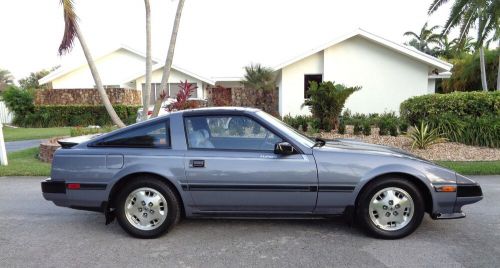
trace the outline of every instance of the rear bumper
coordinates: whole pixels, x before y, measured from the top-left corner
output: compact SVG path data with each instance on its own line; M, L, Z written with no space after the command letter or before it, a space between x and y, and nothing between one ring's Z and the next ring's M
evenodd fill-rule
M100 183L77 183L80 187L77 189L69 189L67 181L54 181L50 178L49 178L41 182L41 188L44 199L51 201L57 206L66 207L83 210L96 211L104 211L107 201L106 189L108 185Z

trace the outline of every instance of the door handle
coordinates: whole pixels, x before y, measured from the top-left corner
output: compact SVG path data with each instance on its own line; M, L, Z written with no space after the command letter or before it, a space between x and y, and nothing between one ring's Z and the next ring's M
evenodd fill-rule
M201 168L205 167L205 161L203 160L190 160L190 167L195 168Z

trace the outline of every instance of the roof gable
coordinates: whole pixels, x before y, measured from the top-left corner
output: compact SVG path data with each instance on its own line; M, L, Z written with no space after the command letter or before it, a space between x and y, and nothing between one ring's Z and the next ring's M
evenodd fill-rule
M404 55L425 63L445 71L450 71L453 65L449 63L427 54L400 44L393 42L368 32L362 29L356 29L356 30L346 35L342 36L327 43L319 47L309 51L290 60L276 66L273 69L277 71L289 65L297 62L316 53L317 53L342 42L348 39L356 36L360 36L371 41L388 48L398 52Z

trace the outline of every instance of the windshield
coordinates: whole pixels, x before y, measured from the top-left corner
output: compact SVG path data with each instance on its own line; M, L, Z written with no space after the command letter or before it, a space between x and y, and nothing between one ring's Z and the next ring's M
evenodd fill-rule
M279 129L284 132L296 141L307 147L311 147L315 144L314 140L304 135L282 121L271 115L262 111L259 111L258 114L267 120L273 122L275 126Z

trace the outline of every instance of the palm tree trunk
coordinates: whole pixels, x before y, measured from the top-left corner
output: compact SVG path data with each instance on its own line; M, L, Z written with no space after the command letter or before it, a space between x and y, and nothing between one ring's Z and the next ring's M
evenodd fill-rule
M168 81L170 74L174 53L177 35L179 27L182 11L185 0L179 0L178 4L175 18L171 35L169 47L167 56L165 64L163 68L162 80L160 85L160 89L163 93L167 91ZM151 117L156 117L158 114L161 107L162 101L161 97L158 97L155 103L154 109L153 113Z
M151 46L151 19L150 4L149 0L144 0L145 5L146 23L146 64L145 85L142 91L143 107L142 120L146 120L148 115L149 107L149 103L151 88L152 65Z
M496 90L499 91L500 91L500 54L499 56L499 60L497 74L497 85ZM499 49L500 47L500 39L499 41Z
M105 107L114 124L121 128L126 126L121 120L116 113L110 101L104 88L103 87L101 79L94 61L92 57L89 49L81 32L79 27L77 25L76 29L76 33L87 61L88 65L92 75L103 104Z
M487 82L485 64L484 53L484 49L482 45L479 50L480 58L480 63L481 79L482 87L483 91L488 91L488 87Z

